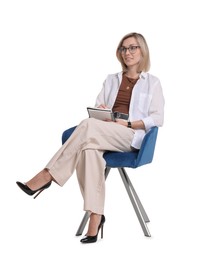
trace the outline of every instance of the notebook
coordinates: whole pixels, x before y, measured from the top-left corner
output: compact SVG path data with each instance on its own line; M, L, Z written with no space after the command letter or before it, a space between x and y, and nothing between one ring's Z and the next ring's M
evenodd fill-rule
M87 107L87 110L90 118L94 118L105 121L111 120L109 121L115 121L114 114L111 109L106 109L94 107Z

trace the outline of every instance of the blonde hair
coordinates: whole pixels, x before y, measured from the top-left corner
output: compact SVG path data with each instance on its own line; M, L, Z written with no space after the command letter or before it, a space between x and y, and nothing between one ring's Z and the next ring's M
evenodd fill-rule
M121 64L123 71L127 71L127 67L123 60L122 56L119 50L123 43L127 38L134 37L140 47L140 50L142 55L142 59L140 63L138 68L138 72L142 72L142 71L146 72L149 71L150 67L150 60L149 49L146 41L143 35L142 35L138 33L134 32L126 35L121 39L119 43L116 51L116 55L118 59Z

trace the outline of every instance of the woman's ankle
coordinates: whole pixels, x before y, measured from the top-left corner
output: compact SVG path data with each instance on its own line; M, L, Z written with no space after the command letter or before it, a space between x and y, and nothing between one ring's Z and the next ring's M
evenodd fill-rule
M95 213L91 213L90 218L88 229L87 236L94 236L97 234L99 223L100 225L101 217L103 215Z
M49 182L54 179L52 177L51 175L48 170L49 169L44 168L46 169L44 169L39 173L43 174L43 176L47 183L48 182Z
M40 188L52 180L52 177L47 169L44 169L37 174L31 179L27 182L25 183L30 189L35 190Z

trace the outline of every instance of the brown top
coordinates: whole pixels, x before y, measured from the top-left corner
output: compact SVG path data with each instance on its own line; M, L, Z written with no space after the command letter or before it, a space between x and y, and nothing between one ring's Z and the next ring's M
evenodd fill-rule
M138 79L135 79L129 78L125 75L123 74L122 80L116 99L113 108L112 107L113 112L118 112L128 114L129 112L129 107L132 91L134 86Z

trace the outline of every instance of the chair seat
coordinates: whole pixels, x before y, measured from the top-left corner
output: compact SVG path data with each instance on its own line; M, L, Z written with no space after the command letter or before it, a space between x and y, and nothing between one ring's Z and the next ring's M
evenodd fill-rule
M111 152L105 152L103 156L106 162L106 166L108 167L115 168L126 167L135 168L137 167L136 163L138 154L138 151L126 152L115 152L109 151Z
M152 162L155 146L158 131L158 127L152 127L146 134L143 140L141 147L139 151L123 152L116 152L112 151L106 152L104 154L104 158L106 161L106 166L112 168L120 168L124 167L135 168ZM63 145L73 132L75 130L76 126L73 127L68 129L63 132L62 137L62 143Z

